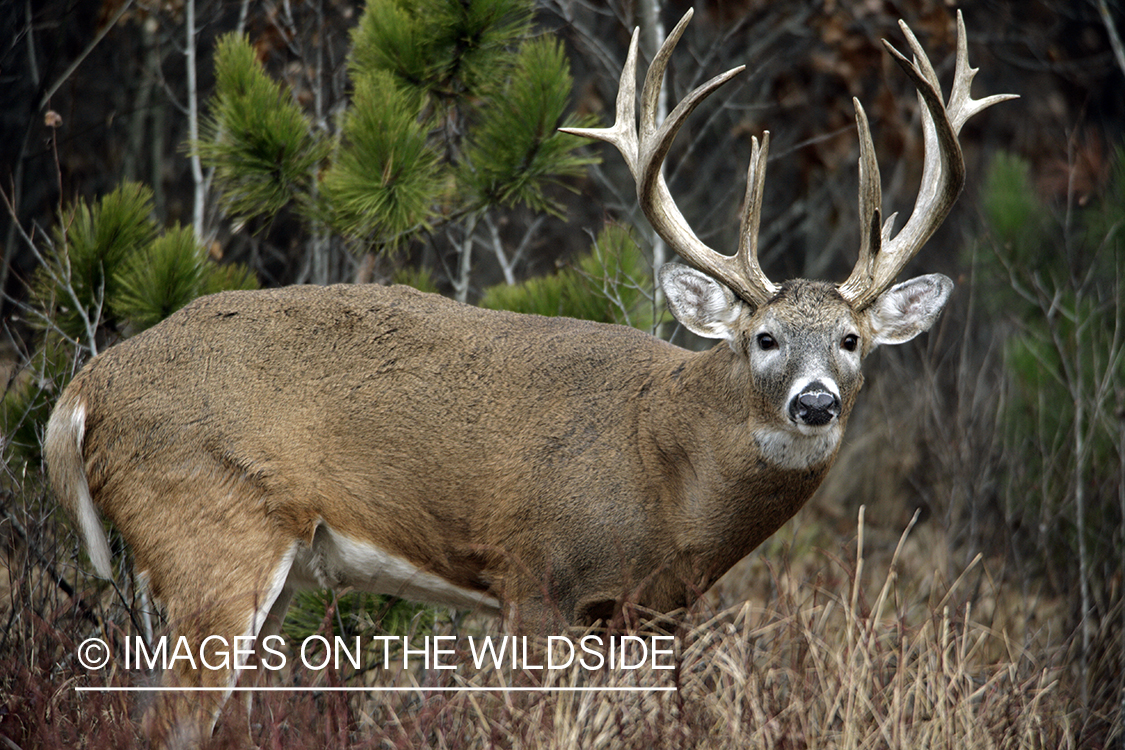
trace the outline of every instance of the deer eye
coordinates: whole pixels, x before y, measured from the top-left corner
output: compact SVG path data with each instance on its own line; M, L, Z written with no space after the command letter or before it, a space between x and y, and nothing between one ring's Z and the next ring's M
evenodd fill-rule
M858 345L858 336L854 334L848 334L843 339L841 343L842 348L847 351L855 351Z
M778 345L775 339L769 333L760 333L756 338L757 344L761 350L767 350L776 349Z

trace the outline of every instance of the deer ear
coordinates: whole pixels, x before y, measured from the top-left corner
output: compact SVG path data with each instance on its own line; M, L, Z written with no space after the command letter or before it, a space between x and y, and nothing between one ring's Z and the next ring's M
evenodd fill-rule
M671 311L678 321L695 334L707 338L733 340L736 332L735 326L745 306L743 302L726 286L707 275L690 267L675 263L667 263L659 270L659 278Z
M941 274L929 274L900 283L883 292L866 311L874 335L873 344L904 344L930 328L942 310L953 288L953 281Z

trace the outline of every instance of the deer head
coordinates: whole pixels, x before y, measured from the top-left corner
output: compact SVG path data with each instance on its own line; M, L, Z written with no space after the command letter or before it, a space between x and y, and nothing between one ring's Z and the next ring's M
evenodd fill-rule
M758 260L758 238L769 136L753 139L737 252L729 257L705 245L690 228L671 196L660 168L679 129L695 108L709 95L744 69L743 65L712 78L687 95L661 124L656 122L656 102L670 56L694 12L690 9L664 41L647 72L641 95L639 126L635 115L638 32L634 33L619 85L614 126L602 129L563 129L567 132L609 142L619 150L634 177L639 203L654 229L690 266L668 263L658 273L672 313L685 327L704 338L723 339L748 362L760 397L770 402L778 420L759 429L760 445L781 465L797 467L821 460L833 450L861 380L860 362L875 346L904 343L930 327L952 292L953 282L942 274L929 274L891 286L896 278L944 220L965 183L965 168L957 136L966 120L983 109L1015 96L1002 94L975 101L968 92L977 69L969 67L964 22L959 13L956 69L949 104L945 103L932 65L906 23L899 21L915 59L911 62L884 39L884 44L915 84L923 106L924 162L921 188L910 219L898 233L893 233L895 214L882 221L880 175L867 119L859 99L853 99L860 138L859 199L861 238L858 260L849 278L839 285L798 279L777 285L764 274Z

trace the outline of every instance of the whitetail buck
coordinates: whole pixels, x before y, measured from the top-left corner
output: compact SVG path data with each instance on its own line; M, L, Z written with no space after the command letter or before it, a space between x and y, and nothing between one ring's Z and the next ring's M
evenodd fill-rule
M904 23L914 63L887 46L919 89L925 141L922 187L912 216L897 235L880 219L880 181L867 121L859 104L861 245L857 267L843 284L803 280L772 284L757 264L757 239L768 137L754 141L738 252L726 257L705 246L690 229L670 197L659 168L679 127L698 103L741 69L722 74L690 94L661 125L655 122L654 103L672 50L690 17L690 11L670 35L648 71L642 94L639 134L635 117L636 35L622 76L613 128L571 131L608 141L620 149L637 183L638 198L654 228L693 268L669 263L659 273L671 309L685 328L724 342L705 352L687 351L628 327L487 311L407 288L372 286L298 287L207 296L91 361L65 390L48 424L46 451L52 484L61 502L76 516L98 574L111 576L110 554L96 507L114 523L133 551L135 565L179 632L197 643L206 635L253 636L282 619L295 588L348 586L460 607L515 611L524 627L541 628L613 617L627 600L662 613L688 604L801 508L829 470L862 381L861 362L877 345L903 343L932 326L953 286L938 273L891 285L947 214L965 180L958 134L967 118L1007 96L973 100L961 16L954 85L947 105L930 63ZM193 702L168 741L193 744L211 728L222 698ZM182 671L173 677L182 685L232 686L237 671Z

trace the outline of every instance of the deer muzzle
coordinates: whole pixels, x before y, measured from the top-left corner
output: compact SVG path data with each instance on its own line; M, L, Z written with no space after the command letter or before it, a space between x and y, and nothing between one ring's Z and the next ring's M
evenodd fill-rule
M821 381L817 380L808 384L790 400L788 409L790 418L796 423L814 427L823 427L834 421L840 415L841 405L839 397L825 386Z

